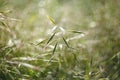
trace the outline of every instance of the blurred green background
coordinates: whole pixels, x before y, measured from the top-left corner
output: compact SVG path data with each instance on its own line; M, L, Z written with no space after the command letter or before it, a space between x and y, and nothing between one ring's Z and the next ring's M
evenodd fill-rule
M119 11L120 4L120 0L0 0L0 80L119 80L120 78L120 38L120 9Z

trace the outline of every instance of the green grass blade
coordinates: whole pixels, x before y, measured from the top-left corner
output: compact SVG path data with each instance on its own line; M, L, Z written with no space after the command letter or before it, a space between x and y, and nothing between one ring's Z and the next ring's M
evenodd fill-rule
M63 40L68 48L70 48L69 44L68 43L65 39L66 38L62 37L63 39Z
M71 31L71 32L80 34L84 34L83 33L82 31L73 31L75 30Z
M47 42L47 44L52 40L56 33L54 33L49 39Z
M93 63L93 57L91 55L90 62L90 67L92 67Z
M57 47L57 43L56 43L53 50L53 55L55 52Z
M55 25L56 25L56 23L53 18L48 15L47 14L47 18Z

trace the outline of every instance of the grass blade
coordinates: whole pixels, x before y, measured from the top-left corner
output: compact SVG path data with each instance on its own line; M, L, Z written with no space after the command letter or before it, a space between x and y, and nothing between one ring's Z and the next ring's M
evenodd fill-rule
M55 52L57 47L57 43L56 43L53 50L53 55Z
M70 47L68 43L65 39L66 38L62 37L63 39L63 40L67 46L69 49Z
M56 25L56 23L53 18L48 15L47 14L47 18L55 25Z
M49 39L47 42L47 44L52 40L56 33L54 33Z
M81 31L73 31L75 30L72 31L70 32L82 34L84 33Z
M90 67L92 67L93 63L93 57L91 55L90 62Z

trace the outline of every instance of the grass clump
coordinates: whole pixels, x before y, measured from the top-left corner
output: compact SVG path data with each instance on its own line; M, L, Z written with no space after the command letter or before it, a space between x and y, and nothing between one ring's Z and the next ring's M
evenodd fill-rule
M34 0L28 1L30 0L22 1L24 0L18 1L20 0L13 1L11 0L7 1L1 0L0 3L0 80L119 80L120 78L120 74L119 76L120 71L119 69L120 65L119 50L120 43L119 42L120 37L119 34L119 13L118 6L120 8L119 1L112 1L106 0L107 1L100 0L102 1L89 0L91 1L83 0L77 0L70 1L60 0Z

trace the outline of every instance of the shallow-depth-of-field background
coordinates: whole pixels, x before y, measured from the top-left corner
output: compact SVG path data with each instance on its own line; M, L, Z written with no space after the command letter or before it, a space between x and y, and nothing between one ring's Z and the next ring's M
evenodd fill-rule
M120 8L120 0L0 0L0 80L120 80Z

